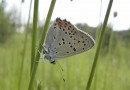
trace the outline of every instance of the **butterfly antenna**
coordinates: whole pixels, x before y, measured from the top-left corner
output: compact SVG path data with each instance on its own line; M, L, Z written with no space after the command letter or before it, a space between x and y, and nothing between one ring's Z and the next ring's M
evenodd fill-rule
M65 82L65 80L61 71L64 71L60 64L57 62L57 64L60 69L60 71L59 71L64 82Z
M58 62L57 63L61 71L65 71L64 70Z

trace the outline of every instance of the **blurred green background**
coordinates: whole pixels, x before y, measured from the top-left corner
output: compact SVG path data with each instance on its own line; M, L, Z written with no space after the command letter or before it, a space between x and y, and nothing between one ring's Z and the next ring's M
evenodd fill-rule
M27 90L29 82L30 72L30 66L31 48L32 28L32 23L29 24L29 27L28 32L22 31L23 32L19 31L22 29L20 23L15 20L20 18L16 15L15 11L5 12L4 8L6 7L1 3L0 4L0 90L18 90L19 86L21 90ZM96 69L96 71L92 85L91 90L130 90L130 70L129 72L130 64L130 50L129 52L130 44L130 29L126 30L118 31L113 31L112 25L108 25L106 29L107 29L104 36L102 46L98 63ZM96 45L92 49L86 52L70 57L58 61L58 62L61 66L63 68L63 72L61 69L58 65L59 64L54 65L49 63L47 60L41 59L37 70L35 84L34 86L41 85L41 90L85 90L87 82L90 72L92 65L96 47ZM91 27L84 23L77 23L76 25L79 29L83 30L93 36L96 41L96 37L98 37L101 24L97 27ZM43 29L43 26L39 26L38 29L38 38L37 42L39 42L39 38ZM25 38L25 34L27 33L28 38L27 36L26 51L24 55L24 49L23 49ZM23 55L23 53L25 58L24 61L22 59ZM21 68L22 64L23 66L23 71ZM65 81L65 83L63 80L64 77ZM23 28L27 27L25 25ZM22 74L22 78L21 80L21 76ZM63 78L62 77L63 74Z

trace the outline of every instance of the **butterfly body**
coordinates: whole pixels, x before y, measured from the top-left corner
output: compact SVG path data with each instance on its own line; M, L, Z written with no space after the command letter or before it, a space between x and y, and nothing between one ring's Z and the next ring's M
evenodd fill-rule
M57 18L51 25L49 29L45 40L44 46L43 50L44 49L43 53L45 58L49 60L50 62L54 64L57 59L63 58L78 54L80 53L88 50L94 46L94 40L90 35L83 31L79 29L75 26L73 25L69 22L65 20L61 20L60 18Z

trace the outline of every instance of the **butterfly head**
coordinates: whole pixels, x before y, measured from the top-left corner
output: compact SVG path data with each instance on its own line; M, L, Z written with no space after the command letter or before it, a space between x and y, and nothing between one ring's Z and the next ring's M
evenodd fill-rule
M44 58L50 61L50 63L55 64L57 62L55 61L57 60L53 59L52 54L51 54L49 49L46 49L44 46L43 55L44 53Z

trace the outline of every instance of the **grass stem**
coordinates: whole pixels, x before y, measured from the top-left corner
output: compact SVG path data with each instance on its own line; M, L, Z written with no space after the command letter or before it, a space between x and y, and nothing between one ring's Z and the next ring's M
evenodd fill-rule
M36 46L37 32L37 28L38 14L38 8L39 0L35 0L34 3L34 11L33 16L34 14L33 19L33 26L32 37L32 41L31 54L31 67L30 70L31 68L30 73L31 74L34 62L35 58L35 56L36 50L35 52Z
M32 90L32 86L34 81L35 76L38 64L38 63L40 56L39 52L43 51L42 50L42 44L43 44L45 39L46 33L48 29L50 21L53 11L55 4L56 0L52 0L51 3L48 13L45 23L43 31L42 36L40 40L38 49L36 55L36 60L35 58L36 62L35 60L32 68L32 71L30 80L28 90ZM38 0L36 0L36 1L37 1Z
M103 41L103 37L105 30L108 20L111 9L113 1L114 0L110 0L107 11L105 17L103 25L99 39L99 40L96 51L95 55L94 60L91 71L88 82L86 88L86 90L89 90L94 76L95 68L96 70L96 65L97 63L100 50L102 41Z
M27 38L29 26L30 16L31 12L32 0L30 1L30 5L28 17L27 25L25 29L25 35L23 48L22 55L22 59L20 69L19 80L18 87L19 89L17 90L21 90L21 85L22 87L21 83L22 85L22 78L23 74L24 62L26 50L27 42Z

